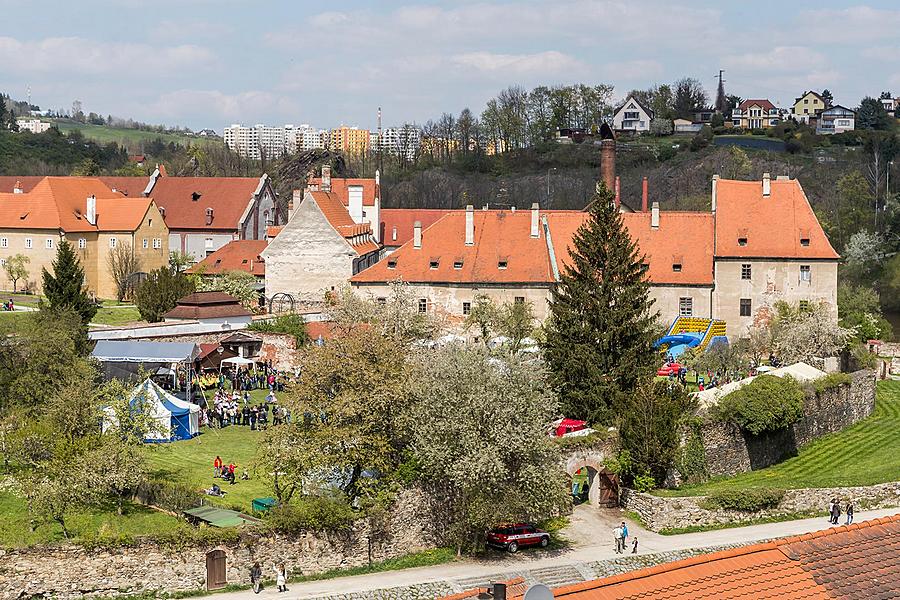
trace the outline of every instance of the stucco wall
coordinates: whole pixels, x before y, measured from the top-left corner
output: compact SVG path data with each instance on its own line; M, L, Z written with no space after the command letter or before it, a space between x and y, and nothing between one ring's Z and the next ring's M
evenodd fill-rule
M56 252L56 246L60 239L58 231L48 230L19 230L7 229L0 232L0 240L6 238L6 247L0 246L0 259L5 260L17 254L21 254L29 258L30 262L26 265L28 276L25 281L21 280L17 282L18 289L22 290L26 283L28 289L40 290L41 284L42 267L52 271L50 266ZM3 288L12 290L12 282L7 279L5 271L1 271L0 275L4 283ZM47 249L45 241L51 237L53 241L53 249ZM26 239L31 239L32 247L26 249Z
M180 230L178 231L170 231L169 240L170 250L175 251L177 250L192 255L197 262L201 261L209 254L219 249L236 238L236 233L226 232L220 232L188 231ZM208 246L206 240L211 240Z
M652 310L658 311L660 321L668 327L680 314L680 299L684 297L692 298L693 312L691 316L707 318L712 318L712 295L713 291L711 287L689 287L651 286L650 297L655 300Z

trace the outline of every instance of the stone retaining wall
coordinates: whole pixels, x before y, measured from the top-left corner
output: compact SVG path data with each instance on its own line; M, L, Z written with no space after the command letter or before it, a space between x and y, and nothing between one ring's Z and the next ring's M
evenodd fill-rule
M861 487L797 489L787 490L781 502L775 508L752 512L707 508L705 504L706 496L677 497L661 497L624 488L620 494L621 507L637 514L648 529L657 532L668 529L724 524L745 523L759 519L804 513L827 513L831 498L839 499L844 507L851 500L856 510L869 510L896 507L900 507L900 481L871 486Z
M871 415L875 404L875 373L869 369L850 374L852 383L828 390L818 395L807 396L804 403L803 415L797 423L782 431L766 433L756 436L744 434L738 427L716 421L707 413L701 415L704 420L701 434L705 451L706 468L710 476L730 476L770 466L796 454L799 449L818 437L841 430Z
M291 575L318 573L335 569L344 569L368 564L370 556L376 562L433 547L429 516L419 493L409 492L401 496L392 512L387 534L371 536L367 523L361 520L350 532L330 534L306 533L294 536L246 534L238 543L214 547L193 547L174 551L149 543L110 550L94 551L75 545L59 545L0 551L0 598L51 597L57 599L91 598L143 593L170 593L204 590L206 583L206 553L214 549L226 551L227 583L249 584L249 569L256 560L263 566L265 578L274 578L273 563L285 562Z

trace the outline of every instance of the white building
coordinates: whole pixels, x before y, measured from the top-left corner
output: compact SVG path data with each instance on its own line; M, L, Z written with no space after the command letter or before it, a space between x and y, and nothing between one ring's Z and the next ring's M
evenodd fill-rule
M421 144L421 131L416 125L406 124L401 127L395 127L387 128L382 131L380 141L376 132L373 137L374 142L369 145L375 150L379 149L385 153L397 156L403 156L408 160L414 160L418 154Z
M36 134L45 132L49 130L52 124L36 119L25 119L21 118L16 120L20 132L21 131L28 131Z
M820 113L816 130L816 134L837 134L855 130L855 111L839 105L835 105Z
M613 117L613 129L619 131L647 132L650 128L650 123L653 117L653 111L643 105L640 101L630 95L615 111Z
M223 137L224 142L230 149L247 158L260 159L264 153L267 158L279 157L283 155L311 149L324 147L322 131L305 124L295 127L292 123L276 127L259 124L251 127L247 127L240 124L234 124L224 128Z

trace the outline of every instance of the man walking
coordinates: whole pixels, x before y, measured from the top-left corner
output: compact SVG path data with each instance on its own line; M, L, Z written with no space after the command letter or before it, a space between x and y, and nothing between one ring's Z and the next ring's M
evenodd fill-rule
M624 534L621 524L612 530L614 534L615 550L616 553L620 554L624 552Z
M852 501L848 501L846 509L846 525L849 525L853 523L854 513L854 507Z

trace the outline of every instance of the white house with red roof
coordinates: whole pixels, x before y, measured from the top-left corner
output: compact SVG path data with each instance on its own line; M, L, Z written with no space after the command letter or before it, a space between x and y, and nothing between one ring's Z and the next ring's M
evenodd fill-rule
M374 178L354 178L332 177L331 167L325 164L321 171L321 177L310 177L307 184L308 188L314 191L322 190L326 185L332 194L346 207L351 219L357 224L369 224L376 241L383 242L380 231L381 213L380 199L381 195L380 182L380 174L377 170Z

